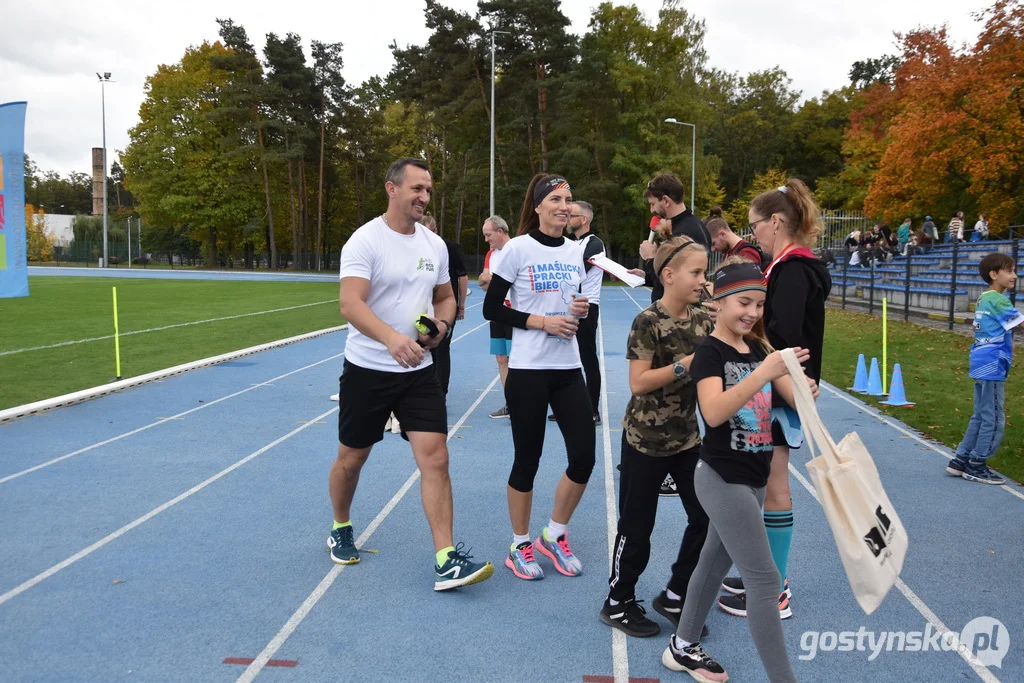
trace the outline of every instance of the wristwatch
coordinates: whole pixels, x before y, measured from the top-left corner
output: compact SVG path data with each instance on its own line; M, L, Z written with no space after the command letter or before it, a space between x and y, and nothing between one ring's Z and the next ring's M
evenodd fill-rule
M686 375L687 371L684 365L680 361L676 361L672 366L674 374L676 379L681 379Z

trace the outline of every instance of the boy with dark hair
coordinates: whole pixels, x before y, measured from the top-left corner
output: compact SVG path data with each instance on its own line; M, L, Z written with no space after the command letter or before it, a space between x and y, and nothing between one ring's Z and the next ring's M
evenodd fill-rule
M980 276L991 287L979 296L974 321L975 341L970 350L970 377L975 380L974 395L974 412L970 420L964 437L946 470L948 474L979 483L1002 485L1005 480L988 468L986 462L999 447L1005 428L1004 394L1006 381L1012 360L1013 347L1012 334L1013 328L1024 322L1024 314L1017 310L1005 295L1006 290L1014 288L1016 279L1015 264L1012 258L1002 253L993 253L984 257L979 264Z

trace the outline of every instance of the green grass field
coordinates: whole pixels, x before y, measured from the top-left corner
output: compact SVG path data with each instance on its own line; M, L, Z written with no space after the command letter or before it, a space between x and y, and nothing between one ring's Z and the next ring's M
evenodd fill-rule
M888 324L888 359L890 370L895 362L901 364L908 400L917 404L913 407L899 408L884 406L870 396L858 397L913 427L927 436L953 448L959 444L973 411L973 382L968 373L968 353L972 339L955 333L890 320ZM858 354L864 353L869 369L872 356L882 358L880 318L834 309L828 309L822 375L825 380L844 390L852 386ZM1015 366L1011 371L1005 390L1006 402L1006 430L1001 447L991 462L992 467L1019 482L1024 482L1024 439L1020 436L1024 423L1024 373L1019 366L1023 359L1015 358ZM937 459L934 466L940 470L944 461Z
M158 280L75 277L33 277L30 282L31 296L18 299L0 299L0 317L3 321L0 352L113 335L112 287L117 286L120 333L312 304L301 308L120 337L121 375L128 378L175 365L341 324L337 301L338 285L330 282L269 282ZM0 409L107 383L115 378L114 339L106 339L0 356Z

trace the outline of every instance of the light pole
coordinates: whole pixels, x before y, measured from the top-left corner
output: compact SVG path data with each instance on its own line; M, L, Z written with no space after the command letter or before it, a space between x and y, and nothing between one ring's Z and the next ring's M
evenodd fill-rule
M494 30L492 27L491 32L491 96L490 119L490 171L489 216L495 215L495 105L495 34L510 34L509 32Z
M696 126L692 123L681 122L673 118L667 118L664 122L684 126L690 126L692 129L692 147L691 170L691 196L690 209L696 215L695 202L695 152L696 148L695 143L695 134Z
M111 72L104 72L102 75L97 72L97 76L101 85L102 116L103 136L103 268L109 267L108 258L108 244L107 175L107 159L105 125L105 83L110 82Z

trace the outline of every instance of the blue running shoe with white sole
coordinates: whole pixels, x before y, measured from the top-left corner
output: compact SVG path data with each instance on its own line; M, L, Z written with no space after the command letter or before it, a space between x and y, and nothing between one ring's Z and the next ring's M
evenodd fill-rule
M452 589L485 581L493 575L494 567L490 562L478 563L471 561L472 556L462 550L465 544L459 543L453 550L449 551L448 557L443 565L439 566L435 565L435 580L434 591L440 591Z
M572 553L567 540L567 534L563 534L553 541L547 539L548 532L546 526L534 543L534 548L552 560L557 571L563 575L571 577L579 576L583 573L581 561Z
M353 527L350 525L332 530L327 542L328 547L331 553L331 558L334 563L344 565L355 564L360 561L359 553L354 544L354 536Z

